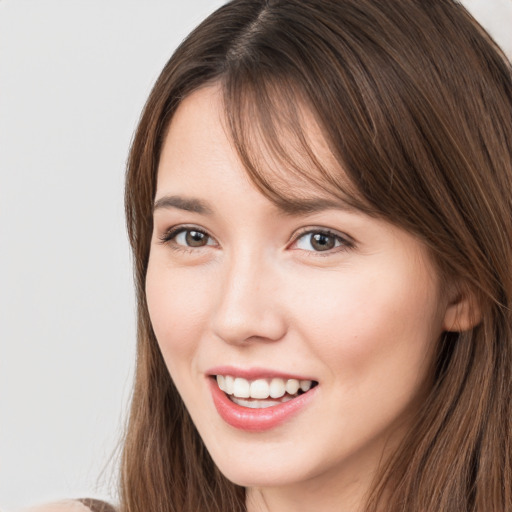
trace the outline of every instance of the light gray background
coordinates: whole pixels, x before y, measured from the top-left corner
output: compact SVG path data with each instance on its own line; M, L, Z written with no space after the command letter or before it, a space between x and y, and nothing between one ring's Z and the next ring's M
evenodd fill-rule
M123 180L127 151L141 108L156 77L177 44L210 11L222 4L222 0L137 0L0 0L0 505L9 510L57 498L86 496L109 498L115 486L115 459L108 465L121 434L130 392L134 357L135 317L130 261L123 216ZM512 56L512 0L465 0L468 4Z
M129 252L124 228L123 187L125 161L134 128L150 88L174 48L203 17L222 2L213 0L175 1L84 0L0 0L0 434L0 507L11 509L62 497L109 496L109 471L96 483L120 436L129 395L134 354L134 305Z

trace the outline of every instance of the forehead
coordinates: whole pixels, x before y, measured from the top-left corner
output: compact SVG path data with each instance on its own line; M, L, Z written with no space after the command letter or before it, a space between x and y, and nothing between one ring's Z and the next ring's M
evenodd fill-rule
M257 106L253 105L244 112L239 112L238 123L230 118L221 84L215 84L198 89L184 99L176 111L166 133L159 163L158 174L157 199L165 183L180 176L181 183L195 187L210 186L214 188L219 186L223 170L228 167L240 169L247 183L255 187L265 196L286 212L305 211L325 206L325 202L356 208L354 197L359 195L331 151L319 125L310 109L297 100L291 110L282 105L274 111L270 117L268 112L257 114Z

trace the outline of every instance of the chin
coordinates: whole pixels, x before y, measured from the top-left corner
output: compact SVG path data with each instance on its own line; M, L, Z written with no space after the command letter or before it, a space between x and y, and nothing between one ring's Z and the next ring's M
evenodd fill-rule
M318 461L315 462L315 453L309 453L297 449L297 442L271 440L265 436L256 443L239 443L230 441L223 446L215 442L211 450L207 442L207 447L215 463L223 475L229 480L237 485L245 487L284 487L296 484L311 478L320 471Z
M218 464L221 473L229 480L235 484L244 487L251 488L286 487L301 481L307 478L307 476L292 472L290 468L283 467L276 463L272 465L264 461L258 462L260 463L247 465L241 464L234 465L222 464Z

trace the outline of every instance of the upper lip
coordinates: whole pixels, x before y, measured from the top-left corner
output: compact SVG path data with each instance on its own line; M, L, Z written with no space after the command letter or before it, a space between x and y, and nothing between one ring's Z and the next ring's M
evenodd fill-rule
M218 366L208 369L206 374L210 376L221 375L228 375L236 378L237 377L243 378L247 380L252 380L268 378L280 378L286 380L290 379L303 380L308 380L317 382L317 379L312 378L311 376L288 373L280 370L270 369L259 367L244 368L232 366Z

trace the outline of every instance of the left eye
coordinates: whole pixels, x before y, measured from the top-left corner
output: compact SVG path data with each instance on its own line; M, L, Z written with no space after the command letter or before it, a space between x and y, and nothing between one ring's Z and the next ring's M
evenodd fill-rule
M313 231L304 234L298 238L295 245L299 249L308 251L323 252L345 245L347 245L347 243L344 239L337 235L329 232L321 231Z

